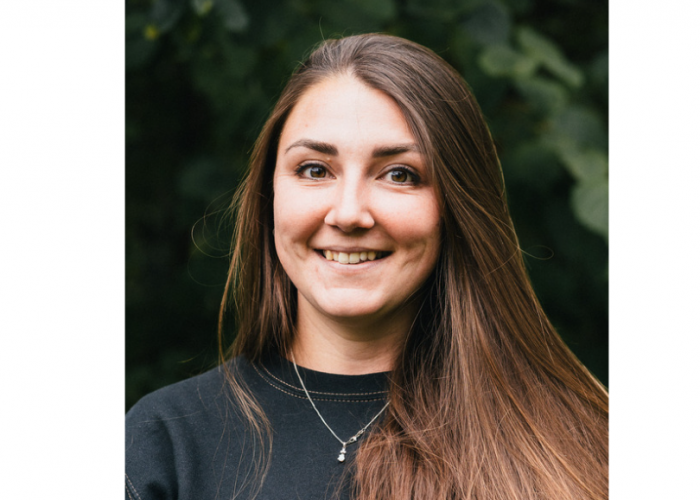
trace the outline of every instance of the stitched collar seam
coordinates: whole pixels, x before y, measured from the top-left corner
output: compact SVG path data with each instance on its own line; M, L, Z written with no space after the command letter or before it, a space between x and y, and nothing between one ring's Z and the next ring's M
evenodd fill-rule
M296 398L307 400L307 396L294 394L271 382L254 364L253 367L258 374L266 383L279 391ZM341 399L314 398L315 402L319 401L349 403L364 403L384 400L384 398L355 399L351 400ZM338 394L341 395L350 395L348 394ZM374 392L369 394L375 394ZM358 395L364 395L363 393Z
M352 393L340 393L326 392L310 390L307 388L308 392L311 394L325 395L332 396L367 396L372 395L387 394L389 391L376 391L372 392ZM286 382L277 377L268 370L264 365L260 367L273 379L279 383L290 388L297 390L302 391L302 389Z

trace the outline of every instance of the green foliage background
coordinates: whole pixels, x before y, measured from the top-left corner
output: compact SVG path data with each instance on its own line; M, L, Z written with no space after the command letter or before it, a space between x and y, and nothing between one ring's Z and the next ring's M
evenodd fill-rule
M143 395L162 386L206 370L216 364L216 322L227 266L229 227L221 213L242 175L253 143L284 82L299 61L323 38L378 31L401 36L430 47L461 72L475 93L493 133L502 162L511 209L536 292L564 340L603 383L607 385L607 199L608 185L607 130L608 97L607 2L582 0L126 0L126 408L132 405Z

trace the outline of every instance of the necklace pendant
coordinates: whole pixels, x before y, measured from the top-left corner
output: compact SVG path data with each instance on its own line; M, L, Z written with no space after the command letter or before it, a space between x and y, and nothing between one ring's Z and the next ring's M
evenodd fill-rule
M304 382L300 374L294 358L293 352L290 353L292 363L300 384L308 400L311 404L314 410L324 425L342 445L342 448L337 458L339 463L344 463L346 459L346 449L347 445L356 443L358 440L372 423L384 412L389 405L388 401L382 409L361 429L353 436L346 441L344 441L340 438L337 435L326 422L319 411L305 386Z

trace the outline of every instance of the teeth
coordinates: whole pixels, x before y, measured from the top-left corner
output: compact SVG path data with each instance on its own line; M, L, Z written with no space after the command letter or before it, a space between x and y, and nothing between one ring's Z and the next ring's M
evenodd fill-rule
M327 260L332 260L342 264L356 264L367 261L372 261L382 256L382 252L369 251L345 253L346 252L335 252L328 250L323 250L322 253Z

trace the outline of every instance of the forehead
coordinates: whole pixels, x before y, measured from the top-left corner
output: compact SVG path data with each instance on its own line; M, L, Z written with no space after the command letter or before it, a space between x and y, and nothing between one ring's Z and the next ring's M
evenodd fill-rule
M415 140L401 110L393 99L381 91L370 87L351 75L337 75L323 80L309 88L301 97L286 121L280 137L279 150L302 137L334 144L341 148L354 148L385 143L411 143Z

